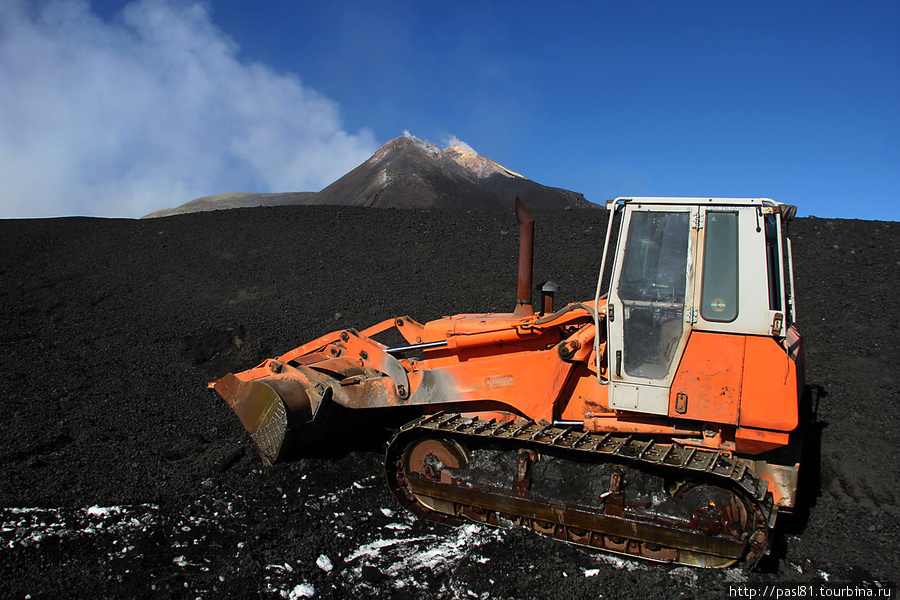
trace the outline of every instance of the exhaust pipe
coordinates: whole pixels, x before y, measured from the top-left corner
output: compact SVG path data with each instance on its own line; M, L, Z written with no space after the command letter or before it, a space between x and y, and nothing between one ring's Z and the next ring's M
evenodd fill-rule
M554 301L554 295L559 289L558 285L551 281L548 281L543 284L541 291L542 291L542 315L546 316L553 313Z
M531 286L532 287L533 253L534 221L521 200L517 197L515 203L517 220L520 226L520 237L517 300L514 316L519 317L525 317L533 315Z

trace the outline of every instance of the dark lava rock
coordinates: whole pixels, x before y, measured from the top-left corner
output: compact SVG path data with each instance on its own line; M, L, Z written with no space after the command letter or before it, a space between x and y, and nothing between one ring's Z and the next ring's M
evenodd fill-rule
M207 383L232 370L249 368L338 327L362 327L406 313L420 322L455 313L509 311L515 306L518 239L514 211L397 211L346 207L304 206L217 211L146 220L78 219L0 220L0 597L286 597L313 589L322 597L551 598L723 598L739 583L866 579L900 582L896 541L900 536L900 344L900 240L897 223L799 218L793 225L799 325L807 346L807 398L818 412L808 440L799 514L780 523L776 553L765 572L681 570L593 555L528 532L431 525L405 516L383 484L381 459L393 423L353 419L338 410L298 458L264 470L239 422ZM605 226L604 211L532 211L536 220L535 281L556 281L560 303L593 298ZM321 554L337 565L329 574L315 566Z

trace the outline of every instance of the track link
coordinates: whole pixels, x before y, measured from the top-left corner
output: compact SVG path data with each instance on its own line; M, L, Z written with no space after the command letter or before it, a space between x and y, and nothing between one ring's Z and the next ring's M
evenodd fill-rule
M777 513L766 482L758 477L746 460L727 452L616 433L593 433L574 428L523 420L496 422L454 413L441 413L416 419L401 428L387 448L385 465L389 487L404 507L424 519L454 525L470 520L497 526L522 526L575 545L656 561L715 568L727 567L743 559L748 568L753 568L768 551L769 534ZM630 469L693 482L724 496L731 506L727 511L743 524L738 531L725 536L695 523L688 529L683 521L658 519L653 523L628 517L614 507L619 469L624 473ZM610 497L593 500L590 506L548 501L530 496L525 475L529 462L529 453L550 453L558 460L605 465L610 483ZM489 447L505 452L519 452L519 479L505 492L456 477L465 465L466 447L478 452ZM417 471L410 471L410 453L416 466Z

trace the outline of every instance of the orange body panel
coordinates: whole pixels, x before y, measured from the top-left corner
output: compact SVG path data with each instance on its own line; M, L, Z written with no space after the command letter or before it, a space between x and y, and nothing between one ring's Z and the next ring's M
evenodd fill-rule
M410 385L417 391L409 401L413 404L418 404L418 395L439 393L445 403L479 401L504 405L518 414L537 420L554 420L553 410L566 379L573 368L572 364L561 361L554 350L546 350L500 355L493 358L475 361L465 361L440 367L431 367L427 359L416 364L417 370L410 374Z
M744 349L746 336L694 331L690 336L682 360L670 391L668 413L669 417L724 424L737 424L740 410L742 380L744 369Z
M541 327L535 324L536 317L519 318L508 314L469 314L444 317L427 323L423 327L422 342L447 341L446 349L429 352L429 357L447 356L453 362L463 361L478 355L491 356L504 351L546 349L561 340L558 325ZM573 312L571 317L584 319L586 315ZM476 350L475 354L466 353L471 350ZM563 325L567 319L561 319Z
M670 391L668 419L608 408L608 386L598 384L596 376L583 370L570 380L569 391L562 396L569 398L556 418L569 421L583 421L587 430L627 432L678 437L700 432L708 424L721 433L714 438L701 437L696 444L720 443L741 453L755 455L787 445L790 441L787 432L796 428L798 411L795 363L775 339L758 336L695 331L691 334Z
M583 421L594 415L614 412L609 408L608 391L608 386L599 384L595 373L583 369L573 381L569 400L562 408L559 418L566 421Z
M740 427L735 431L735 438L736 448L739 452L755 455L787 445L789 442L789 434L783 432L769 431Z
M756 336L747 336L746 341L744 375L739 424L743 427L786 432L794 430L798 424L798 385L796 364L774 338Z

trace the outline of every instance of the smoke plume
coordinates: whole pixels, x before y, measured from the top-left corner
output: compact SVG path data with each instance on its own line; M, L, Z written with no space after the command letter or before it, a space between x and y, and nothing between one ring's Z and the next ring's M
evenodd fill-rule
M6 0L0 4L0 217L30 217L64 215L138 216L162 207L179 205L195 197L229 191L317 191L369 157L378 146L369 130L352 133L344 131L336 103L304 85L295 74L279 72L266 65L241 60L237 44L214 24L207 5L160 0L139 0L111 19L101 19L83 1L34 2Z

